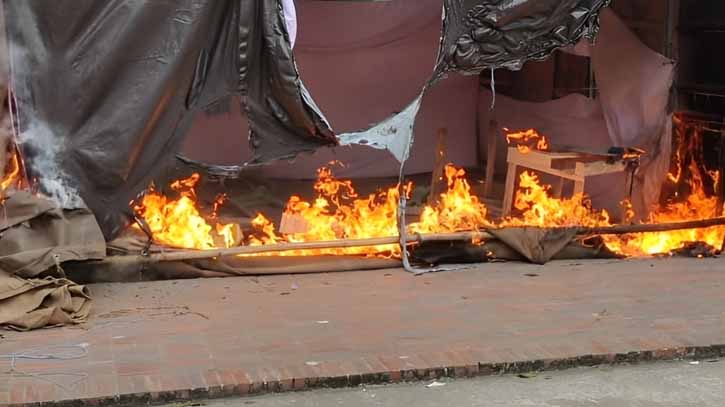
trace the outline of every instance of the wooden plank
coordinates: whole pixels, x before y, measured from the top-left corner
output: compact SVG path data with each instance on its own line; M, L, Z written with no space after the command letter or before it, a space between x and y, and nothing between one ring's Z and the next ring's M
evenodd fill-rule
M513 163L509 163L507 168L507 172L505 184L505 189L503 202L502 207L502 217L509 216L513 202L513 196L515 188L516 179L517 165Z
M516 164L524 166L536 166L546 168L551 168L551 160L548 155L540 154L534 151L526 153L520 153L516 147L509 147L508 152L507 158L507 162Z
M608 174L612 173L623 172L626 170L626 164L622 162L618 162L611 164L604 162L593 162L583 164L583 168L581 171L581 175L586 176L584 177Z

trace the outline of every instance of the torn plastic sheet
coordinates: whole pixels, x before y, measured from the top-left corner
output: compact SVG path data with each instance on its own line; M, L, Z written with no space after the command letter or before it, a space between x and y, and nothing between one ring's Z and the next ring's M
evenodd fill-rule
M367 130L359 132L342 134L338 136L340 145L348 145L355 144L364 145L378 149L387 149L399 162L403 162L407 160L409 155L410 149L413 139L413 130L416 117L420 109L423 94L421 94L410 104L402 111Z
M445 0L446 19L444 23L441 51L436 68L436 76L451 71L469 74L477 74L486 69L508 68L517 71L528 61L545 59L558 49L574 45L584 36L592 38L596 35L598 28L598 13L612 0Z
M598 18L600 10L609 4L610 0L488 0L444 0L443 29L438 57L432 77L418 98L400 113L364 131L340 135L340 143L344 145L359 144L379 149L386 149L400 162L406 161L410 147L402 144L413 142L412 131L419 106L426 90L444 77L449 72L468 74L477 74L486 69L508 68L514 70L520 69L526 61L544 59L560 48L570 47L577 44L584 35L592 39L598 30Z

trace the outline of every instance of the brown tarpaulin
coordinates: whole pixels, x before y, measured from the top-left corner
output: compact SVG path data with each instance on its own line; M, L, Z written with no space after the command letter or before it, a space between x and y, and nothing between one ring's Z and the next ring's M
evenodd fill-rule
M26 330L80 323L87 319L90 309L90 297L87 289L83 286L78 285L69 280L61 278L47 277L43 279L24 279L0 270L0 325L19 330Z
M106 253L105 241L93 215L87 209L61 210L51 201L24 191L6 191L7 195L0 208L0 326L23 330L82 322L87 318L90 307L90 297L85 287L80 286L65 278L62 263L73 260L102 259Z

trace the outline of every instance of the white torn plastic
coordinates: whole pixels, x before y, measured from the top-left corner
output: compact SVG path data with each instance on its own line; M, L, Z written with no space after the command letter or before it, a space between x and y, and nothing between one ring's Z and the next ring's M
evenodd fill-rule
M291 48L295 48L294 47L296 41L297 31L297 21L296 10L294 0L282 0L282 6L285 23L288 32Z
M367 130L354 133L345 133L338 136L341 145L350 145L354 144L363 145L378 149L386 149L401 163L408 159L413 138L413 130L415 123L415 119L420 108L423 94L422 93L402 111Z

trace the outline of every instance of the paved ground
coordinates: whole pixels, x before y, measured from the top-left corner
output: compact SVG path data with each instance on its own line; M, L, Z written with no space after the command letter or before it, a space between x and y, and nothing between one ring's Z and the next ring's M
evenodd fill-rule
M500 377L489 377L471 380L445 381L443 386L426 388L430 383L364 387L353 389L324 390L240 399L228 399L201 402L208 407L231 407L235 406L272 407L395 407L404 406L427 407L453 406L458 407L508 407L512 406L545 407L718 407L725 405L725 363L719 362L715 363L702 362L695 365L685 362L658 363L644 366L584 368L519 377L512 375Z
M414 277L399 270L312 275L179 281L91 286L95 300L92 318L86 326L21 333L4 333L0 344L0 397L0 404L81 399L98 403L212 397L330 386L352 386L362 383L389 382L445 376L473 376L629 360L669 359L725 353L725 279L725 260L662 259L633 261L556 262L545 266L500 263L483 265L471 270ZM9 359L15 353L14 373Z

